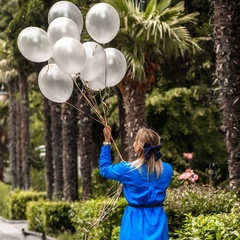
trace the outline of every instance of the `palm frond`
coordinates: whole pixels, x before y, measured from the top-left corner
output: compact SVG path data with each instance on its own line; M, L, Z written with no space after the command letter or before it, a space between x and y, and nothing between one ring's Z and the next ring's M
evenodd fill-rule
M163 0L159 2L157 6L157 11L160 12L164 12L168 7L169 9L170 3L171 5L171 0Z
M145 56L143 51L140 51L141 48L138 46L134 45L134 46L123 46L122 51L126 59L128 66L131 66L131 70L132 78L142 80L140 79L145 79L146 76L145 75L144 66L143 61L144 63ZM132 47L133 47L133 51L132 52Z
M135 0L102 0L105 2L110 4L118 11L121 21L121 27L117 38L115 42L127 59L128 66L134 78L144 80L145 76L144 67L146 63L145 60L145 56L151 54L157 55L157 59L161 59L163 54L166 58L171 56L178 57L183 56L190 51L194 53L200 50L197 39L192 38L185 25L183 24L190 23L196 23L196 17L199 13L196 12L185 15L184 10L184 2L181 2L171 7L171 0L161 0L158 4L156 0L150 0L148 4L145 12L140 12L139 7ZM153 51L153 49L158 49L158 51Z

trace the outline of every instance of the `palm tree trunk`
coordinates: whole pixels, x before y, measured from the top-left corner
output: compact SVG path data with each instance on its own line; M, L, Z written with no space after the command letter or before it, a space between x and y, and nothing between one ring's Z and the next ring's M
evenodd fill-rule
M16 120L15 118L16 124L16 154L14 157L16 158L17 178L17 185L19 189L23 189L23 182L22 165L22 161L21 136L21 105L19 97L19 93L20 93L19 89L19 85L20 84L16 83ZM17 80L20 81L20 79Z
M239 42L240 34L240 5L238 0L217 0L213 1L214 7L214 35L216 58L216 78L215 82L217 82L220 88L219 93L220 106L222 111L222 128L226 134L225 137L228 154L228 164L230 183L230 187L237 190L240 198L240 141L239 143L240 135L240 120L239 116L240 108L240 101L239 97L240 87L239 81L240 75L239 69L240 63L240 40Z
M78 155L80 159L80 168L82 180L82 196L83 200L85 200L89 198L92 193L92 186L91 167L91 163L93 156L93 146L92 141L93 143L92 134L92 123L90 118L85 114L91 114L89 105L88 104L85 98L80 94L79 99L79 106L78 106L81 111L79 111L79 122L78 127L79 125L78 147Z
M29 191L30 185L30 168L29 147L29 106L28 87L28 83L27 78L25 74L21 72L20 75L20 83L21 113L21 152L22 168L24 189Z
M51 117L51 112L50 103L48 99L43 96L42 97L42 107L43 111L44 127L44 135L45 151L46 149L44 161L45 167L45 176L46 184L47 198L48 200L52 200L54 189L53 190L54 181L54 177L53 158L52 137L52 132L51 128L52 124Z
M11 173L11 182L12 190L16 189L18 185L17 178L17 160L16 156L17 150L16 148L17 144L17 131L16 126L17 114L16 91L16 87L17 79L13 78L10 78L8 82L9 98L9 109L8 116L9 114L8 121L8 137L9 145L8 143L9 153L9 158Z
M133 161L136 157L136 156L133 150L133 144L138 130L142 127L147 126L146 111L146 87L141 87L140 83L136 84L136 81L131 80L129 75L127 75L122 81L120 85L121 92L123 97L123 101L126 115L125 122L125 127L127 132L126 139L127 148L128 156L128 161ZM138 84L139 88L137 86Z
M77 127L76 120L75 109L70 106L66 104L63 104L62 113L62 119L63 123L62 127L63 145L63 167L64 189L64 199L68 201L73 201L78 200L78 182L77 159L77 139L76 134L77 136L76 125ZM70 99L68 102L72 101Z
M51 102L51 112L52 124L51 128L52 132L52 142L53 152L54 172L54 198L58 200L61 200L63 196L63 168L62 147L62 129L61 112L61 108L58 104Z
M116 87L113 87L115 93L116 93L118 100L118 109L120 125L120 129L121 147L121 153L123 160L128 159L127 150L126 136L127 134L125 126L125 121L126 115L124 105L123 98L120 91L119 87L115 86Z

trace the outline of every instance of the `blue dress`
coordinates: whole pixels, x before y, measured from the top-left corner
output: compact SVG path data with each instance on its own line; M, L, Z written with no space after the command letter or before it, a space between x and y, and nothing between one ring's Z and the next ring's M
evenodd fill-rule
M113 164L111 161L111 153L110 146L102 146L99 161L99 169L102 176L106 178L116 180L123 184L124 195L128 203L138 205L146 205L160 203L164 202L166 195L166 190L171 182L173 171L172 167L170 164L163 162L163 171L157 180L155 175L149 176L147 174L146 166L143 164L141 174L138 169L134 169L126 162L121 162L117 164ZM124 212L122 219L120 231L120 240L165 240L169 239L168 234L168 221L163 206L148 207L138 208L140 207L127 206Z

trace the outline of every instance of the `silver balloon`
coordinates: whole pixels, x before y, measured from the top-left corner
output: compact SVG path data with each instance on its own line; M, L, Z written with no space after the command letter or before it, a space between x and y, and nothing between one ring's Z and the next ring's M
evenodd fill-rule
M49 40L51 46L53 47L56 42L60 39L64 37L70 37L80 40L80 33L78 27L75 22L68 18L63 17L59 17L59 18L54 19L50 24L47 31L48 40Z
M96 79L94 80L89 82L85 82L86 86L92 90L97 91L103 90L105 87L105 85L100 81L98 80L100 79Z
M17 42L18 48L22 55L29 60L35 62L43 62L49 60L52 56L52 48L50 45L48 40L46 31L40 28L36 27L27 27L21 31L18 37Z
M70 2L66 1L58 1L60 2L56 2L50 9L48 15L48 24L49 24L55 19L61 17L65 17L70 19L74 21L77 25L80 33L82 32L83 26L83 18L82 14L80 10L77 6Z
M86 16L86 27L87 31L92 38L96 41L103 44L106 43L110 42L117 34L119 30L120 24L120 19L118 13L115 8L110 5L106 3L98 3L91 7Z
M122 80L126 73L127 67L126 59L125 58L121 51L115 48L106 48L105 50L107 58L106 70L105 77L100 77L99 80L104 84L107 86L111 87L116 85Z
M84 42L83 45L85 49L86 53L86 64L80 75L82 79L83 79L86 81L90 81L94 80L100 76L105 70L106 64L106 55L104 50L102 46L99 44L95 42Z
M69 37L63 37L56 42L53 48L53 57L57 65L64 71L72 74L81 72L84 67L86 63L86 54L85 49L81 43L77 40L73 38Z
M44 66L40 72L38 78L38 83L40 90L45 97L54 102L61 103L65 102L70 98L73 91L73 83L72 79L70 75L63 71L55 64L50 64L45 66Z

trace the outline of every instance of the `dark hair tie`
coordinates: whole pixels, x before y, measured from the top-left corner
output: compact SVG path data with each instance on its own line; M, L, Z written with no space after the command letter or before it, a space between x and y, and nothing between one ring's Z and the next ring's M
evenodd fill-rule
M160 153L160 149L163 147L160 145L155 146L145 143L143 148L144 152L144 155L147 160L149 160L152 153L154 153L154 157L155 161L156 161L162 157L162 154Z

